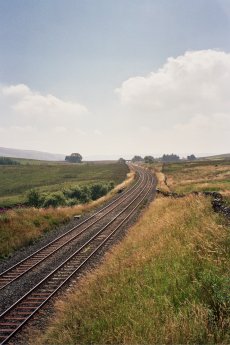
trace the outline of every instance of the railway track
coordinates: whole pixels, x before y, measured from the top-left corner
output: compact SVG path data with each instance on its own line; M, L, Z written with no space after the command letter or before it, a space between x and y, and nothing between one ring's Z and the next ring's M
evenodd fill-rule
M132 188L117 199L71 230L66 234L61 236L57 239L60 243L55 241L51 242L51 248L47 255L53 255L52 250L59 250L59 246L67 245L74 240L72 238L80 236L97 222L104 217L107 219L105 224L94 231L90 237L79 247L62 263L25 294L5 311L0 316L0 344L6 344L35 314L41 308L74 276L81 270L83 266L91 260L107 244L111 241L119 230L137 210L138 208L153 189L154 185L154 180L151 174L141 169L138 169L139 179ZM19 270L20 276L24 275L27 271L38 265L37 260L31 260L31 267L26 267L26 272ZM45 260L43 256L38 255L40 262ZM11 272L12 281L19 278L14 276ZM41 251L45 251L48 247L44 246ZM74 233L76 228L81 230L77 233ZM19 263L19 267L21 266L26 259ZM61 240L68 239L66 244ZM17 271L16 264L12 269ZM53 244L58 243L57 249ZM33 258L32 254L29 259ZM82 225L86 225L81 229ZM71 236L66 238L66 235ZM35 255L40 251L37 251Z
M77 239L91 227L105 217L109 213L114 210L137 191L140 186L144 180L143 173L140 169L137 172L139 176L138 180L130 189L115 200L110 203L88 218L74 227L64 234L58 237L54 240L9 268L0 273L0 290L6 287L13 282L25 274L33 270L37 266L42 263L46 260L52 255L56 254L59 250L66 246L72 241Z

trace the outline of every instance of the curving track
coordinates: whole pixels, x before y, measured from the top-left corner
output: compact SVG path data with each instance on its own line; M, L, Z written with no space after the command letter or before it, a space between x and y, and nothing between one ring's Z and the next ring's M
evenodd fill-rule
M91 227L102 219L112 211L122 204L139 189L143 183L144 179L142 170L137 170L138 176L139 174L138 180L132 188L112 202L76 226L71 229L66 233L60 236L40 249L6 270L0 273L0 290L7 286L11 283L19 278L26 273L34 269L34 268L52 255L57 253L60 249L68 245L72 241L80 237L84 233Z
M0 315L0 340L1 344L6 344L31 318L43 305L49 301L51 297L76 275L83 266L95 257L96 254L107 244L114 239L117 234L122 227L136 212L145 199L148 198L155 188L155 182L153 176L147 171L140 168L134 167L138 176L138 180L128 191L81 223L25 259L2 273L0 279L2 289L21 277L38 266L44 264L49 257L58 253L63 247L71 245L76 241L75 250L69 257L12 305Z

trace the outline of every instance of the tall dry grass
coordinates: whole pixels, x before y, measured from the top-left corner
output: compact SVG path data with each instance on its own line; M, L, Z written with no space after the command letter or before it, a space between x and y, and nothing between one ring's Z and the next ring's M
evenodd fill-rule
M138 222L130 231L129 235L107 255L104 264L94 272L85 277L74 291L61 301L56 303L56 317L50 323L44 334L36 335L37 345L106 344L230 344L229 325L229 254L228 250L229 238L229 230L219 217L212 212L209 200L202 197L189 196L178 200L159 198L151 205ZM33 344L35 332L30 343Z
M167 183L172 191L179 193L185 193L195 191L221 191L225 193L228 193L230 189L230 164L212 162L204 164L204 162L200 162L196 162L194 167L189 163L177 163L169 164L164 167L164 172L167 178Z
M169 186L167 184L167 177L162 171L162 163L155 163L152 165L150 165L150 168L155 176L156 176L157 180L157 186L161 191L168 192L170 191Z
M134 172L129 172L127 176L126 180L116 187L106 195L94 201L92 201L86 204L78 205L71 207L65 207L42 209L31 208L10 210L4 213L0 214L0 258L4 258L14 251L24 246L31 244L46 232L51 230L58 225L67 222L72 217L77 214L83 214L97 207L111 198L116 193L118 189L126 187L132 183L135 175Z

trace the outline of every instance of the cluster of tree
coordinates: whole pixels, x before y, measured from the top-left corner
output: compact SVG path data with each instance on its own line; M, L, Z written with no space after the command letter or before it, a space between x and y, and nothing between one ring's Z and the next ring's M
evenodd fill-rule
M82 158L81 154L77 153L73 153L69 156L67 156L65 157L65 161L67 161L71 163L81 163L83 156Z
M161 159L163 162L177 162L181 159L180 158L178 155L174 154L164 154Z
M147 163L153 163L154 162L154 158L151 156L145 156L144 158L144 162Z
M140 156L136 155L132 158L131 162L132 160L133 163L138 162L143 162L144 159Z
M0 165L20 165L20 164L19 162L7 157L0 157Z
M37 190L33 189L28 192L26 204L29 206L38 208L43 207L47 208L48 207L68 206L72 206L78 204L89 202L91 200L95 200L107 194L110 190L114 188L114 182L112 181L106 184L101 183L97 183L89 186L75 186L65 190L47 194L48 193L41 193Z
M192 155L187 156L187 160L194 161L192 160L196 160L196 158L194 154L190 154Z
M139 162L152 163L154 162L154 160L153 156L146 156L143 158L140 156L137 155L133 157L131 161L135 163L135 162Z
M180 157L178 155L174 154L169 154L171 155L165 154L164 154L161 159L164 162L176 162L180 161ZM187 160L194 161L192 160L196 160L196 158L194 154L190 154L192 155L187 156Z
M155 159L157 160L165 162L176 162L180 161L180 157L178 155L174 154L164 154L161 158ZM131 161L135 163L136 162L153 163L155 160L153 156L145 156L143 159L141 156L135 155L132 159ZM196 158L194 154L190 154L192 155L187 156L187 160L194 161L192 160L196 160ZM119 161L124 160L121 157Z

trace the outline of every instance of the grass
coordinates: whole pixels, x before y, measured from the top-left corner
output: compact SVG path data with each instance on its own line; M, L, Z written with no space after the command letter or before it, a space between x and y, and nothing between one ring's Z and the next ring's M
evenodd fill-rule
M81 280L80 286L72 291L66 298L56 303L55 317L41 335L36 330L32 333L30 345L34 343L36 337L36 345L106 344L230 344L229 323L229 253L228 249L229 241L229 229L221 217L213 213L209 198L193 196L188 196L182 199L159 198L152 204L122 242L109 253L101 267Z
M122 183L118 185L107 195L95 201L92 201L83 205L78 205L71 207L61 207L54 209L53 208L43 209L30 208L9 210L1 214L0 215L0 259L6 258L8 256L14 251L20 248L31 244L46 232L51 230L59 224L67 222L72 217L76 214L81 214L93 209L110 198L116 193L118 189L125 187L134 181L134 173L128 173L128 177Z
M162 172L166 177L167 184L170 190L179 193L188 193L194 191L221 191L225 195L229 195L230 187L230 161L225 161L200 161L190 162L170 163L164 164L162 168Z
M91 184L99 182L106 182L113 181L117 184L123 181L128 171L127 166L116 163L112 163L100 164L92 163L72 164L48 163L41 162L41 164L24 164L16 166L0 166L0 207L9 206L25 202L27 192L32 188L36 188L41 192L53 192L58 191L61 189L68 188L77 183L81 185L86 184Z

